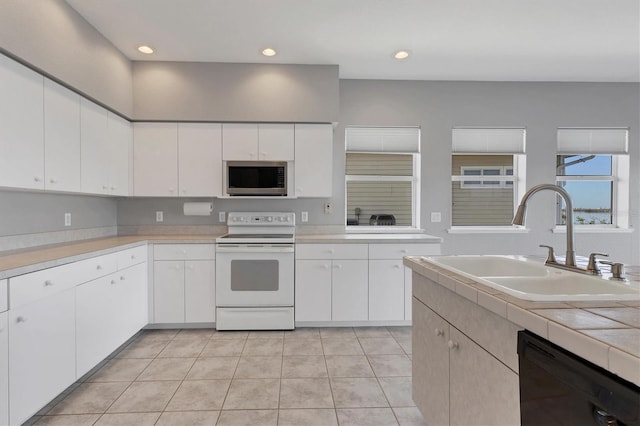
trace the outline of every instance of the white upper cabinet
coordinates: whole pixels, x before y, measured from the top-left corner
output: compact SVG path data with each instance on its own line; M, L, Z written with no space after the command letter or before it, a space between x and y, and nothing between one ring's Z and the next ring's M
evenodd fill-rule
M17 188L36 189L44 189L44 148L43 125L43 77L0 53L0 153L0 186Z
M215 123L178 123L178 168L179 196L206 196L219 197L222 192L222 125Z
M332 166L333 128L331 124L295 124L295 197L332 197Z
M81 170L80 97L81 96L48 79L44 79L44 164L45 176L44 185L46 190L77 192L81 191Z
M223 125L223 160L228 161L292 161L294 157L294 124L287 124L229 123Z
M178 123L134 123L133 159L134 189L133 195L140 196L178 196Z
M110 112L108 114L108 135L107 156L109 165L108 170L108 176L109 194L117 196L126 196L130 194L130 189L129 185L130 179L130 157L133 137L132 126L130 122Z
M108 175L109 175L108 146L108 114L107 110L83 98L81 100L81 182L82 192L86 193L101 194L108 194L109 190Z

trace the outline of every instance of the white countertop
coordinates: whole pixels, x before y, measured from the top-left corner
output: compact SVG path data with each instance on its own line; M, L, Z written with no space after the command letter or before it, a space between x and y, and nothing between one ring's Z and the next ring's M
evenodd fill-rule
M426 243L437 244L442 243L442 238L422 233L341 233L339 234L300 234L296 235L296 243L328 243L411 243Z
M580 302L532 302L518 299L451 271L440 268L421 256L404 257L404 264L416 272L517 325L526 329L627 380L640 386L640 301L625 302L598 301ZM637 267L628 267L627 272L631 280L639 280Z

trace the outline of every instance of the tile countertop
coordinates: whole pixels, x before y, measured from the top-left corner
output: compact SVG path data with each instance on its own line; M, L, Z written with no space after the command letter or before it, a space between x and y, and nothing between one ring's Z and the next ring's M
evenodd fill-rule
M420 256L406 256L403 263L414 271L506 319L518 325L635 384L640 386L640 301L606 302L593 301L585 302L534 302L521 300L484 285L473 280L436 266ZM627 276L633 281L640 281L640 267L626 267Z
M320 244L339 243L428 243L437 244L442 243L442 238L422 233L391 233L387 234L365 233L344 233L340 234L296 234L296 243L316 243Z
M0 252L0 279L23 274L82 260L88 258L113 252L149 243L215 243L216 235L137 235L135 236L119 236L79 241L4 252Z

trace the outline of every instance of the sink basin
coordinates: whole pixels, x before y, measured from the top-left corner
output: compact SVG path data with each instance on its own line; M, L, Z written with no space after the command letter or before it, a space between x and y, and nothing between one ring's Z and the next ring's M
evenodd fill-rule
M606 278L557 269L519 256L435 256L423 258L435 265L470 278L478 282L520 299L532 301L588 301L592 300L611 301L640 300L640 286L636 283L613 281Z

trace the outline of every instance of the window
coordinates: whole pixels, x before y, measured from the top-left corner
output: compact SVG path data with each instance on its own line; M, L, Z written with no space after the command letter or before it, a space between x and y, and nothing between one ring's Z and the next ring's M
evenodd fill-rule
M419 155L420 134L418 128L397 127L347 127L346 132L345 192L346 223L347 227L356 227L374 226L378 229L391 228L419 228Z
M564 128L558 130L558 154L556 158L556 183L567 191L572 199L574 224L595 227L628 227L628 179L629 161L627 153L628 139L628 130L608 128L586 129ZM557 196L556 207L556 225L566 225L566 208L562 199Z
M515 204L524 190L524 180L525 166L524 147L525 129L454 128L452 134L452 227L482 227L511 226Z

